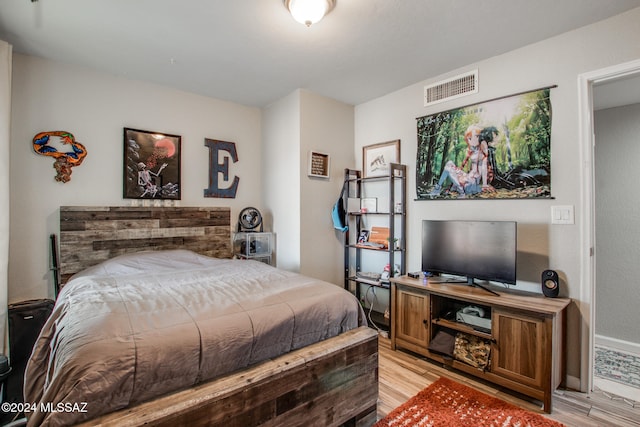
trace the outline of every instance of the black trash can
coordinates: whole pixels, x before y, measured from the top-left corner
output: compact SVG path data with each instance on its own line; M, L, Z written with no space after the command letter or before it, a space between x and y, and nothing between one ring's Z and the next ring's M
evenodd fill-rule
M6 392L5 396L7 402L23 402L23 388L25 369L35 343L44 325L51 313L55 302L49 299L37 299L13 303L8 306L9 348L9 360L11 369L6 382Z

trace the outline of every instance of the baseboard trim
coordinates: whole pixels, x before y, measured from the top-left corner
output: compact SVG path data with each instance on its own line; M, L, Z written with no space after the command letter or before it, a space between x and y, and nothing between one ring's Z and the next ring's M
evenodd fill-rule
M638 356L640 357L640 344L628 341L621 340L616 338L608 337L596 334L594 338L595 338L595 345L605 347Z
M598 377L594 377L594 390L598 390L608 394L620 397L635 402L640 402L640 389L616 382L602 378Z

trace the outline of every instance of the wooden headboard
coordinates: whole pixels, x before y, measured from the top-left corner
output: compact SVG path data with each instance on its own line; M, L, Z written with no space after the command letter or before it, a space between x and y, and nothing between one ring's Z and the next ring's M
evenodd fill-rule
M230 207L88 207L64 206L60 209L59 270L61 284L66 283L70 276L86 268L119 255L147 250L188 249L201 254L221 258L230 258L232 254L231 241Z

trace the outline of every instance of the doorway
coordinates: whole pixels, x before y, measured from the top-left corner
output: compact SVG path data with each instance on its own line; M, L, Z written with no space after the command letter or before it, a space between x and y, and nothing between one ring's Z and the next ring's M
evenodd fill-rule
M591 392L597 389L636 401L640 401L640 388L630 387L626 389L620 383L604 380L599 367L598 376L595 375L596 343L597 331L600 325L598 321L598 264L601 270L610 264L599 264L598 260L605 261L605 252L597 259L598 251L605 244L598 245L597 241L596 220L599 214L602 220L602 212L598 204L596 174L598 170L596 163L596 147L602 152L603 148L597 144L596 110L605 109L640 103L640 90L634 91L629 88L640 88L640 60L584 74L579 77L580 131L582 170L582 210L585 219L582 224L581 267L581 310L586 320L582 335L582 349L581 390L587 392ZM598 357L602 357L602 349L598 347ZM625 88L621 93L615 94L620 87ZM604 242L601 233L600 240Z

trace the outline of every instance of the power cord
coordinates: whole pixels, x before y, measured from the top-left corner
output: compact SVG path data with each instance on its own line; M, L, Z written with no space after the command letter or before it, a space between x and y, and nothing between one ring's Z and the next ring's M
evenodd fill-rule
M374 304L378 301L377 296L375 292L375 286L369 286L365 294L365 302L369 302L367 298L370 290L373 295L373 299L370 302L370 306L367 315L368 320L373 327L377 330L378 334L388 337L387 332L382 329L372 320L371 313L372 313Z

